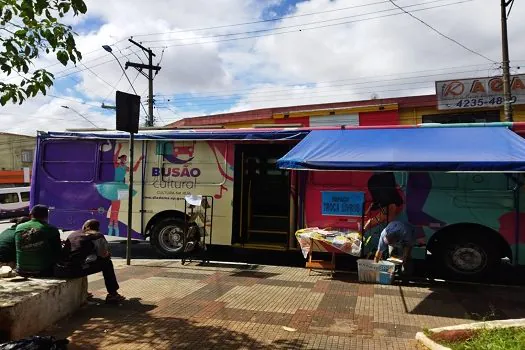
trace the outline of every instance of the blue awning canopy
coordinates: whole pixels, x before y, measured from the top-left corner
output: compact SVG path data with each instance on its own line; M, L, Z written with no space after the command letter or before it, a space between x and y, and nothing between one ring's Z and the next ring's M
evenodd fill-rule
M356 170L379 171L432 171L455 172L525 172L525 139L505 127L418 127L414 128L326 130L313 130L287 154L276 163L281 168L300 170Z

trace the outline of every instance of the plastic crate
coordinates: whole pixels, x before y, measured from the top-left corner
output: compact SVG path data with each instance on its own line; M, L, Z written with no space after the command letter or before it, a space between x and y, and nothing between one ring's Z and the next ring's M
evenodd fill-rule
M393 263L386 261L381 261L378 263L376 263L372 260L362 259L357 260L358 266L358 277L360 282L371 283L388 284L392 284L394 278L396 265Z

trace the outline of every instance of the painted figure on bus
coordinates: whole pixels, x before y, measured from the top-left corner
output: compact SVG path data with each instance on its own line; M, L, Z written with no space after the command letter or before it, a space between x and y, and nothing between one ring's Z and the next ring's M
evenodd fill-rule
M386 172L384 173L374 173L369 179L367 185L371 198L371 202L365 213L365 218L367 219L363 228L363 232L368 230L374 227L393 220L402 212L404 201L402 197L402 193L397 184L394 174L390 172Z
M113 156L114 176L113 181L96 185L99 194L112 202L108 210L109 214L108 236L119 236L119 213L122 199L128 198L129 194L129 187L125 182L126 175L130 170L128 163L127 155L120 155L122 144L118 144L117 149ZM144 156L140 156L133 167L133 172L136 172ZM132 194L134 196L137 192L134 190Z
M219 192L214 195L214 199L221 199L224 191L228 191L227 182L233 183L233 175L234 153L227 143L223 142L207 142L213 152L216 161L217 167L219 171L224 178L225 182L219 186Z

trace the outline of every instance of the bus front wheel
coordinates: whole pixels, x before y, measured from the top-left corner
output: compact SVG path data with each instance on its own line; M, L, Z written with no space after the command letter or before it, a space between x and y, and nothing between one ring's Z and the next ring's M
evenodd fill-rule
M179 258L183 250L184 232L184 220L173 218L165 218L156 223L151 232L151 243L152 245L160 255L170 258Z
M437 255L436 260L437 266L434 266L438 274L448 279L470 281L480 281L486 278L496 269L499 259L497 251L486 238L480 235L466 234L461 235L448 235L439 245L436 250L432 255Z

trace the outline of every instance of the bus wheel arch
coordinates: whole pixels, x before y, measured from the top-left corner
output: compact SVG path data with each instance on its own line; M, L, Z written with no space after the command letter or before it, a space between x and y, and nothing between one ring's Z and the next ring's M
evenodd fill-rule
M472 223L460 223L447 226L441 229L432 236L427 245L427 249L432 255L432 261L434 264L434 270L442 277L454 279L478 281L488 277L499 265L502 258L507 257L512 258L512 252L509 245L501 235L496 231L486 226Z
M159 212L150 219L146 227L146 235L150 237L150 242L151 244L159 254L165 257L175 258L179 257L183 250L182 248L183 244L184 224L185 222L184 213L174 210L166 210L168 211Z

